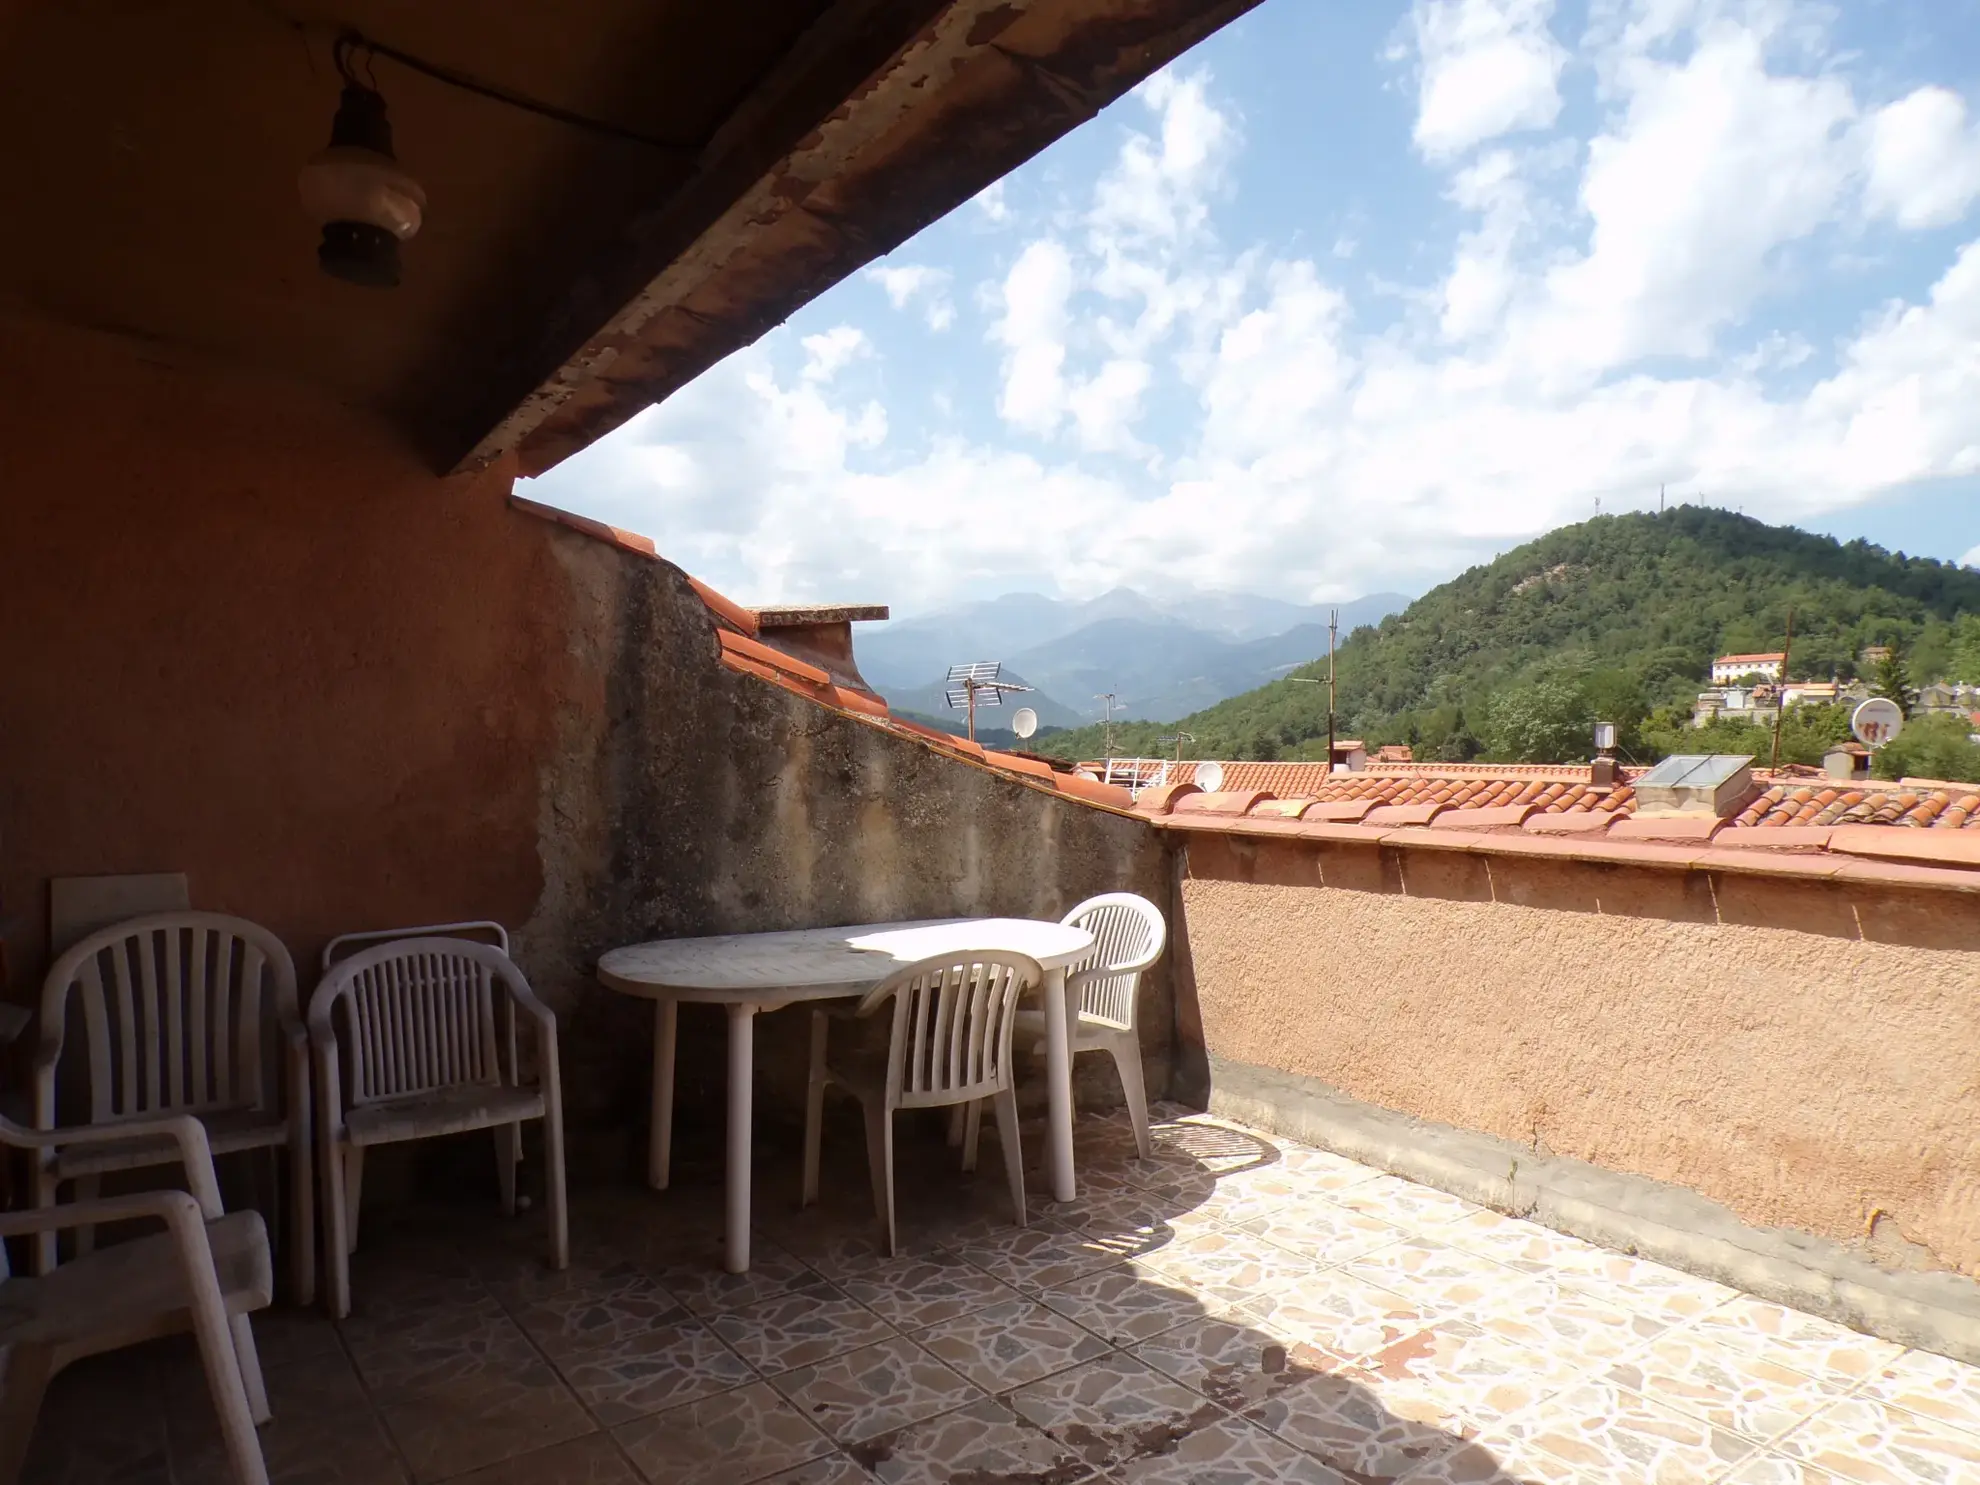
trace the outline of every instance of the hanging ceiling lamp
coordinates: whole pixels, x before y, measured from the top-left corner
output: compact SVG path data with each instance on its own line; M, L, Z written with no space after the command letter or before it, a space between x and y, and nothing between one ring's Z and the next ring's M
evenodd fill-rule
M318 251L320 267L331 276L366 287L396 287L400 281L401 265L398 244L419 232L426 203L424 189L396 161L385 101L376 88L360 82L349 66L353 38L342 37L333 52L345 84L328 145L303 167L298 182L303 208L323 229Z

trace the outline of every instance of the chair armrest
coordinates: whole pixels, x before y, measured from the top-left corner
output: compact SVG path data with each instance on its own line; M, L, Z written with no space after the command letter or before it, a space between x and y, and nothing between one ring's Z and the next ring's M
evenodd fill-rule
M199 1204L191 1195L176 1191L157 1191L118 1197L98 1199L47 1207L0 1213L0 1237L27 1235L85 1226L151 1218L176 1228L182 1221L200 1226L204 1215Z
M502 982L514 1004L519 1008L544 1031L554 1034L556 1026L556 1017L554 1012L542 1002L518 975L514 979L504 978Z
M20 1130L9 1134L8 1141L29 1149L54 1150L65 1146L97 1144L154 1136L169 1137L177 1146L192 1198L209 1221L225 1215L206 1133L199 1120L187 1114L45 1130Z

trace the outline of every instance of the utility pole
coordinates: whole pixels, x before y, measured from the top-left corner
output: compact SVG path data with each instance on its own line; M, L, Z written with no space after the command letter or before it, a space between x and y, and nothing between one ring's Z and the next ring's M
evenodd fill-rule
M1329 633L1328 710L1328 776L1331 777L1335 755L1335 653L1338 618L1338 609L1333 607L1330 611Z
M1118 751L1113 717L1117 699L1116 693L1100 693L1094 698L1102 701L1104 720L1103 743L1103 758L1111 759Z
M1185 742L1193 743L1197 740L1194 735L1179 730L1175 735L1160 739L1160 745L1174 745L1174 760L1178 765L1182 760L1182 750Z
M1780 763L1781 738L1786 706L1785 692L1788 680L1788 670L1793 634L1794 609L1790 606L1787 613L1785 641L1780 670L1779 685L1776 696L1776 719L1774 727L1770 765L1770 770L1778 770Z

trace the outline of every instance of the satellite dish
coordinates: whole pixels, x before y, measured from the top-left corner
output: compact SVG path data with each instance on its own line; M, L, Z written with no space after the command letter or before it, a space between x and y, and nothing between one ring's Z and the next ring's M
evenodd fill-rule
M1037 732L1039 721L1036 711L1029 707L1018 708L1012 718L1012 729L1018 739L1029 739Z
M1195 766L1194 779L1195 784L1206 793L1213 793L1220 790L1224 781L1224 773L1221 763L1213 761L1199 763Z
M1905 718L1901 707L1889 698L1874 697L1859 704L1852 713L1851 729L1856 738L1867 747L1876 749L1894 740L1902 731Z

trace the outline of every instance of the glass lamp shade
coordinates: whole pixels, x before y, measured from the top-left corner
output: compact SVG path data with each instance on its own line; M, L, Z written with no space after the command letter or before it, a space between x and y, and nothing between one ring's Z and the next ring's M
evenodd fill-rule
M300 172L298 186L304 211L322 227L337 223L352 223L380 229L400 241L412 238L420 228L427 199L421 186L390 157L362 147L332 145L313 156Z

